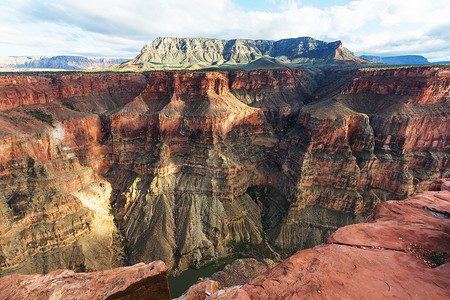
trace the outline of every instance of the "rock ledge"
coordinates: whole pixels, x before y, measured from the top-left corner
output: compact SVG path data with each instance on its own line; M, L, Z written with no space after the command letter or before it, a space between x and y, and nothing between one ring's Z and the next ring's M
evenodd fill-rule
M273 269L261 275L242 287L217 292L206 299L389 299L393 298L410 299L450 299L450 265L448 261L450 250L450 179L440 179L430 186L430 190L403 201L388 201L377 206L365 223L346 226L338 230L324 243L314 248L301 251L292 256Z
M170 293L168 288L167 275L167 268L163 261L156 261L149 264L140 263L129 267L124 267L106 271L89 273L78 273L68 270L60 270L54 271L45 275L36 274L30 275L22 275L16 274L4 277L0 279L0 299L84 299L88 300L99 299L170 299Z

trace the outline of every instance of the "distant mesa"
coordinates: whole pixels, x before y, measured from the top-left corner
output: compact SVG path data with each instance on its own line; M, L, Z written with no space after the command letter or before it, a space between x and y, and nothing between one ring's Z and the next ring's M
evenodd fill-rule
M420 55L414 55L392 56L388 57L374 56L370 56L364 55L360 57L362 58L376 62L397 65L423 65L430 64L430 62L424 57Z
M329 43L308 37L290 38L276 41L240 39L226 40L202 38L180 38L160 37L143 47L140 54L134 59L121 65L122 68L171 69L188 69L221 68L232 68L238 66L263 67L267 64L267 68L277 68L303 63L341 63L352 64L369 63L365 59L357 57L343 47L341 41L337 41Z
M4 56L0 58L0 68L27 69L54 69L77 70L82 70L106 67L123 63L129 60L128 59L118 58L101 58L78 56Z
M450 64L450 61L445 61L429 62L428 59L420 55L410 55L394 56L386 57L366 55L363 55L359 57L364 59L379 63L381 63L393 65L423 65L436 64L434 65L442 64L442 65L446 64Z
M380 64L399 65L413 65L450 64L450 61L429 62L427 58L420 55L413 55L391 56L387 57L370 55L363 55L359 57L343 46L341 41L326 42L307 37L289 38L276 41L266 40L235 39L229 40L199 38L158 37L152 42L143 46L141 53L132 60L123 58L101 58L81 56L0 56L0 69L41 69L82 70L96 69L111 70L131 70L135 69L156 70L202 70L206 71L223 70L241 70L245 71L262 70L277 70L289 68L298 68L304 65L331 65L368 65Z
M342 45L341 41L327 42L316 40L310 37L303 37L284 39L278 41L241 39L226 40L202 38L184 38L160 37L143 47L140 54L132 60L117 58L98 58L79 56L10 56L0 57L0 68L7 69L47 69L80 70L103 68L110 68L114 70L123 69L174 70L231 70L240 69L248 71L263 69L275 70L279 69L294 68L304 64L373 64L373 62L356 56Z

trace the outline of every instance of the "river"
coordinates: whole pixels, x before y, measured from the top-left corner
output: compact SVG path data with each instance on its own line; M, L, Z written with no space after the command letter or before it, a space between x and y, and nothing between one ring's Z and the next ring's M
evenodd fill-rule
M228 258L212 263L208 264L198 269L189 269L185 271L178 276L174 277L170 275L168 279L171 296L172 298L176 298L180 296L188 289L193 285L197 283L198 279L201 278L210 277L214 273L222 269L225 265L231 263L238 258Z

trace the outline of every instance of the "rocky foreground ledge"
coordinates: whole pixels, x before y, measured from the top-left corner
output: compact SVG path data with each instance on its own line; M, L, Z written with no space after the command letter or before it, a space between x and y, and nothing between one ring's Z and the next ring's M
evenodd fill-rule
M54 300L61 299L77 299L81 300L110 299L142 299L147 300L170 299L170 295L167 278L167 266L161 261L156 261L149 264L140 263L129 267L123 267L105 271L88 273L78 273L68 270L60 270L54 271L45 275L36 274L32 275L22 275L16 274L4 277L0 279L0 299L50 299Z
M367 222L343 227L330 236L326 242L312 249L300 251L272 269L244 285L220 289L220 283L213 281L204 282L192 287L181 299L387 299L395 298L404 299L450 299L450 210L450 179L439 179L430 186L430 190L403 201L388 201L377 206ZM142 264L100 272L88 273L76 273L65 270L58 270L45 275L10 275L0 279L0 299L170 299L167 281L167 268L161 260L148 265Z
M330 236L326 242L316 247L298 252L274 268L242 286L216 292L206 299L395 299L450 299L450 266L449 262L450 246L450 179L441 179L430 185L430 190L403 201L388 201L377 206L367 222L343 227Z

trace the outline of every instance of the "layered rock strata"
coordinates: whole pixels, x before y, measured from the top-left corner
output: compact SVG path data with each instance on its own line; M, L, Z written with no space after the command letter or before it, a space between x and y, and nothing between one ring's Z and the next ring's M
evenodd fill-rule
M343 227L330 236L326 242L312 249L300 251L277 266L242 286L233 286L222 290L219 282L210 280L194 285L179 299L187 300L194 299L349 299L424 298L446 299L450 296L449 287L450 234L449 230L450 202L450 179L439 179L430 186L430 190L402 201L388 201L377 206L367 222ZM167 283L167 268L161 260L147 265L141 263L133 266L95 273L76 273L65 270L58 270L45 275L10 275L0 279L0 299L138 299L169 299L170 295ZM241 261L234 262L235 271L240 272L239 266L251 261Z
M387 199L402 199L422 190L435 178L449 176L449 69L444 66L371 71L318 69L242 72L159 72L136 74L86 74L1 77L0 100L3 118L17 117L2 127L5 133L3 175L10 176L16 170L15 159L35 161L42 156L42 151L18 152L10 144L11 139L26 140L32 144L45 134L61 159L76 163L94 177L84 183L108 181L112 186L111 199L116 223L121 233L128 263L161 259L171 268L180 270L237 252L250 250L265 257L290 254L299 249L316 245L341 226L363 220L376 204ZM24 213L7 204L15 188L11 188L3 198L5 224ZM69 178L60 190L79 199L79 191L86 188L83 184L76 185ZM51 116L54 128L36 120L29 122L33 113L37 116ZM34 179L39 172L29 173L28 166L19 168L23 178ZM23 198L26 203L36 202L28 191ZM59 171L50 170L47 174L60 180ZM37 124L41 131L31 130L27 124ZM89 209L89 205L83 204L76 210ZM61 248L56 242L51 248Z
M217 292L205 299L373 299L401 298L416 299L448 299L450 295L450 266L448 262L450 257L450 179L439 184L440 191L434 186L431 190L402 201L389 201L377 206L365 223L343 227L330 236L326 242L312 249L300 251L271 270L261 275L244 286Z
M12 75L0 76L0 110L5 110L20 106L49 103L59 99L64 99L64 104L68 107L73 109L92 112L103 111L117 107L119 105L123 105L130 101L140 93L146 84L145 76L141 74L124 74L118 73L111 75L104 73L91 74L85 73L75 73L71 75L61 75L57 73L39 73L39 76Z
M36 274L30 275L20 275L16 274L4 277L0 279L0 299L34 299L38 300L55 299L76 299L81 300L104 299L132 299L165 300L170 299L170 294L167 279L167 268L162 261L156 261L147 265L143 263L128 267L124 267L100 272L86 273L75 273L69 270L59 270L43 275Z
M123 263L119 256L120 244L116 245L118 232L110 212L111 207L109 202L112 189L110 183L101 177L91 168L80 165L78 158L67 153L56 137L55 131L32 116L14 111L0 113L0 143L1 147L0 168L0 274L46 272L59 268L66 268L79 271L108 269Z
M201 38L163 38L159 37L150 44L144 46L138 56L129 62L125 63L120 67L137 67L151 69L159 69L163 68L174 69L198 69L208 67L227 66L225 67L240 66L248 67L255 63L267 66L284 63L325 62L330 63L349 63L353 64L364 63L369 63L370 61L355 56L343 47L341 41L337 41L329 43L306 37L283 39L278 41L262 40L245 40L241 39L231 40L225 40Z

